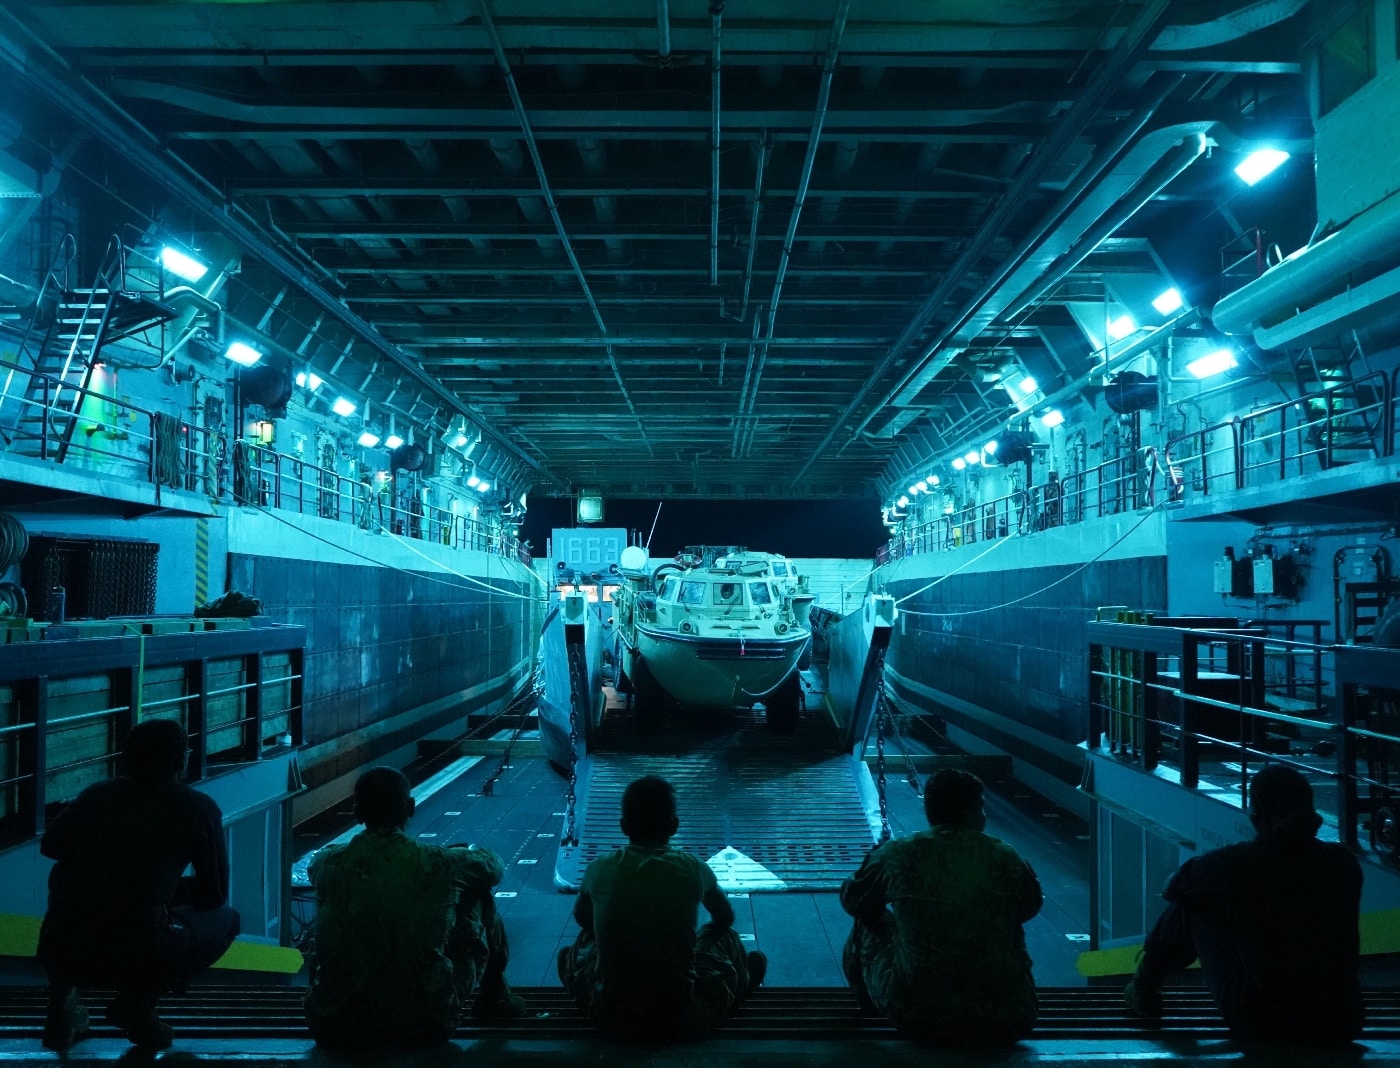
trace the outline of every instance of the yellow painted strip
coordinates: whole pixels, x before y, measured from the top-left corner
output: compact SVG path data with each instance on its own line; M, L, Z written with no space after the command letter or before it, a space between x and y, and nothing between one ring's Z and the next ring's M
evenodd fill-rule
M1362 955L1390 954L1400 952L1400 908L1362 914L1359 921L1360 949ZM1086 977L1128 975L1134 973L1141 943L1079 953L1077 964L1078 972Z
M247 942L236 942L213 966L220 969L286 973L293 974L301 969L303 961L301 953L294 948ZM0 956L33 957L37 949L41 920L37 916L0 914Z
M0 956L9 956L32 957L37 949L41 918L36 916L0 914Z
M194 594L196 608L209 600L209 540L208 519L198 518L195 522L195 541Z

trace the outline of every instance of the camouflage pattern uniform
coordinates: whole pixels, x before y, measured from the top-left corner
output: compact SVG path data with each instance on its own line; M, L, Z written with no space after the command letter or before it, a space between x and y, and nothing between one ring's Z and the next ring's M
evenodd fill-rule
M506 937L490 891L503 878L502 860L487 849L423 845L400 830L366 829L344 845L325 848L309 865L309 877L316 891L317 907L308 956L310 983L305 1005L310 1029L319 1044L331 1047L434 1044L450 1038L474 989L482 1001L497 1000L505 994Z
M950 1043L986 1039L1013 1041L1026 1035L1035 1024L1037 1000L1022 927L1042 906L1042 892L1031 866L1006 843L967 826L944 825L885 843L870 852L859 871L842 885L841 904L857 920L843 952L843 969L864 1009L882 1012L909 1036Z
M558 959L559 978L600 1030L614 1037L646 1040L697 1039L717 1026L749 991L748 957L739 936L732 928L733 910L707 863L670 846L646 847L633 844L593 861L585 873L574 915L583 929L574 945L561 950ZM702 903L715 921L695 928Z

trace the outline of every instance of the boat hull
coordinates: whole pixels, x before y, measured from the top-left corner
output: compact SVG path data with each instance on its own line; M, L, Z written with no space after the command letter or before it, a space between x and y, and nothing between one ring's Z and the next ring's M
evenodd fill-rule
M810 637L805 630L758 637L718 637L676 633L638 625L632 656L642 659L661 688L673 698L686 706L726 708L738 705L751 706L776 690L794 671Z
M576 725L579 742L576 755L583 756L594 727L600 721L605 699L602 688L603 628L597 605L580 600L572 604L558 603L549 608L542 629L540 654L544 687L536 702L541 746L548 760L562 768L569 768L574 747L571 739L575 726L571 721L571 709L577 707L578 720ZM583 624L584 632L583 649L586 694L573 695L565 627L571 623Z

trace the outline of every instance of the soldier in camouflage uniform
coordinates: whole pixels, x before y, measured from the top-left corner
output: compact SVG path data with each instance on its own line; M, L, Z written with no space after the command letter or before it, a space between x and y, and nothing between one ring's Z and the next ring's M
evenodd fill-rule
M310 980L305 1006L310 1030L320 1046L331 1048L434 1045L451 1038L463 1007L476 991L473 1015L486 1017L521 1016L524 1002L510 992L503 978L508 952L504 926L495 909L492 889L503 878L502 860L487 848L426 846L404 833L415 806L407 779L395 768L379 767L362 774L355 787L356 816L366 827L346 845L326 847L309 865L309 877L316 891L317 908L309 950Z
M664 779L648 775L628 785L622 800L622 829L629 839L627 847L594 860L586 870L574 914L582 930L574 945L562 948L557 959L560 980L601 1030L612 1037L648 1041L699 1038L719 1024L763 980L768 960L760 951L746 952L733 926L736 914L706 862L668 845L678 826L674 788ZM712 919L695 930L702 904Z
M843 969L864 1012L886 1014L903 1034L936 1042L1013 1041L1025 1036L1035 1024L1037 1001L1022 925L1038 913L1042 903L1041 889L1032 867L1009 845L984 833L983 783L970 773L948 768L929 778L923 801L931 830L887 842L872 850L857 873L843 884L840 903L856 921L843 953Z

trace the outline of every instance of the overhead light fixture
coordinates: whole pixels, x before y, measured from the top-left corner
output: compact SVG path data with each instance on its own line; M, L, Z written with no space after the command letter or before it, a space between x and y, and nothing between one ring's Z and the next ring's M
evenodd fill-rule
M901 496L897 502L897 506L901 508L907 507L909 503L909 498L906 496Z
M332 405L332 409L335 414L343 417L347 417L353 414L357 410L357 405L353 402L344 397L338 397Z
M1040 417L1043 425L1048 428L1052 428L1062 425L1065 421L1065 417L1059 409L1053 409Z
M920 487L918 483L916 483L909 486L908 493L911 497L917 495L920 491Z
M170 246L164 246L160 254L160 260L165 270L188 282L194 283L199 281L206 275L210 267L177 248Z
M1109 322L1107 326L1107 331L1110 338L1115 341L1122 340L1137 330L1137 324L1131 315L1125 314Z
M259 362L263 355L260 351L241 341L236 341L229 344L224 354L226 358L244 367L250 367Z
M975 449L969 451L964 457L965 462L970 465L977 465L980 461L980 453Z
M491 483L483 479L476 488L480 492L485 493L491 489Z
M1252 186L1271 173L1290 158L1290 154L1283 150L1272 148L1263 148L1250 153L1233 171L1247 185Z
M453 441L453 446L459 448L465 445L468 440L468 436L462 432L458 432Z
M961 471L965 469L967 465L966 461L961 457L956 457L950 462L954 470Z
M935 474L929 477L928 481L930 485L935 487L941 484L941 479L939 475Z
M466 479L468 487L473 488L477 488L480 484L482 480L474 473Z
M402 438L396 434L391 434L384 440L385 448L392 451L401 447L404 443Z
M918 484L919 488L923 491L927 492L930 488L930 481L927 479L922 479Z
M1019 383L1018 387L1023 396L1028 396L1033 393L1038 389L1038 385L1034 377L1026 376Z
M313 372L303 371L297 373L295 377L296 385L301 388L306 388L314 392L318 390L323 383L323 379Z
M369 430L365 430L359 435L358 440L359 445L368 448L372 448L378 445L381 439L378 435Z
M983 453L989 456L993 456L996 454L998 447L998 441L994 439L987 442L982 449Z
M1162 315L1169 315L1183 307L1184 302L1179 292L1174 286L1160 293L1151 303L1158 313Z
M1185 369L1197 379L1205 379L1221 373L1237 366L1237 361L1233 352L1227 348L1222 348L1188 363Z

